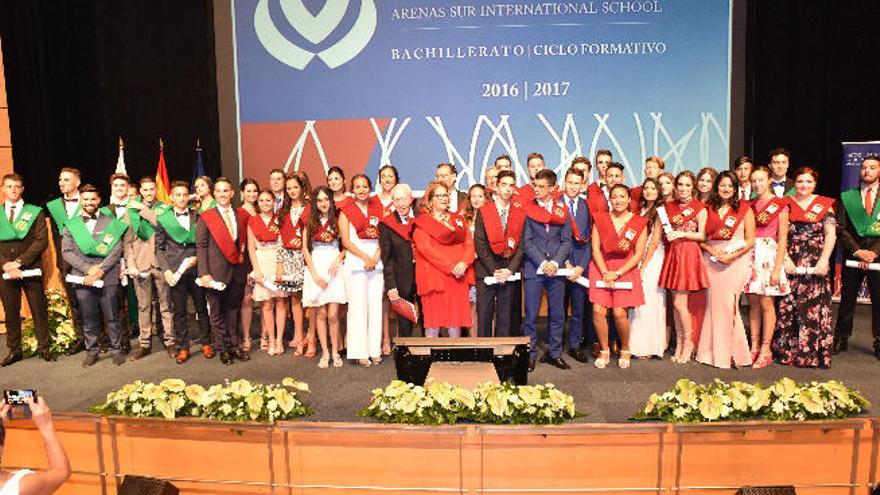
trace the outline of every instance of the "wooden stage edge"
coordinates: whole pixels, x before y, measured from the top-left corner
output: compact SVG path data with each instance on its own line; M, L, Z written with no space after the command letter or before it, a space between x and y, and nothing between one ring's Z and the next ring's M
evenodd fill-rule
M575 424L545 427L480 425L474 424L434 427L356 423L283 422L274 425L187 420L137 419L76 413L55 413L55 425L71 459L74 474L59 494L114 494L126 473L170 480L185 494L225 494L480 493L733 493L743 485L795 485L798 494L864 494L876 482L880 444L880 417L824 422L754 422L704 424L630 423ZM45 467L45 455L39 435L29 421L10 421L2 469Z

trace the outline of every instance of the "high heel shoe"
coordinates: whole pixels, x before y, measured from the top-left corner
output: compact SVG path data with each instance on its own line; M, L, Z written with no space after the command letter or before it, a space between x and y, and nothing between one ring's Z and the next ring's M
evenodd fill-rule
M269 350L270 349L268 336L263 335L260 339L260 347L261 351L265 352Z
M768 351L767 353L761 352L759 356L752 366L753 369L761 369L766 367L772 364L772 352Z
M335 368L339 368L343 366L344 363L339 353L334 353L332 356L333 365Z
M323 353L320 359L318 364L318 368L323 369L325 369L329 367L330 356L327 352Z
M305 339L301 339L297 341L291 341L290 346L295 349L293 355L296 357L302 356L304 351L304 347L306 343Z
M244 352L248 353L251 349L251 342L250 338L246 338L242 340L242 343L241 348Z
M631 352L628 350L620 350L620 356L618 360L618 367L622 369L626 369L630 368L631 360Z
M693 342L688 341L684 344L684 348L682 354L677 362L682 363L680 364L685 364L690 362L693 356L695 348Z
M594 360L594 366L598 369L604 369L610 362L610 350L601 350L599 357Z
M371 361L368 359L359 359L357 362L361 367L368 368L372 365Z
M316 356L317 350L316 346L316 342L314 338L308 338L307 341L307 347L306 351L304 355L308 358L312 358Z
M758 357L760 354L760 350L758 347L757 349L753 349L750 354L752 363L754 363L757 361Z
M391 351L391 345L390 340L383 340L381 351L382 356L386 356L390 355Z
M285 350L282 342L279 340L275 348L275 355L283 355L285 352Z
M276 345L273 339L268 339L267 342L267 349L266 351L268 355L273 356L276 354Z

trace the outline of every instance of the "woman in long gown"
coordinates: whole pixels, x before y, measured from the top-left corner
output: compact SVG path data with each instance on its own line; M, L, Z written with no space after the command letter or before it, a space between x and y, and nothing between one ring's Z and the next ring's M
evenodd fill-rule
M788 235L788 251L785 262L785 272L790 275L791 292L779 301L778 318L773 347L775 360L781 364L803 367L815 367L826 368L830 366L834 333L831 312L831 289L828 274L830 257L833 252L836 239L836 220L833 211L834 199L813 194L819 177L816 171L808 167L802 167L795 172L795 195L786 198L790 211ZM814 268L814 274L795 274L797 267Z
M657 323L666 321L666 290L660 287L658 283L665 252L662 237L662 227L657 217L656 208L663 204L660 194L660 186L656 179L649 178L644 181L641 189L640 214L647 221L648 239L645 254L641 262L641 279L645 301L643 305L634 307L632 313L629 346L632 355L641 358L656 357L661 359L666 349L667 337L665 325Z
M720 368L730 368L732 362L739 367L752 365L746 331L739 308L739 301L750 270L748 253L755 243L755 228L754 215L748 201L740 201L738 194L739 186L737 177L733 172L724 171L716 178L707 205L708 212L706 228L707 240L701 244L710 285L706 292L706 311L697 352L697 361Z

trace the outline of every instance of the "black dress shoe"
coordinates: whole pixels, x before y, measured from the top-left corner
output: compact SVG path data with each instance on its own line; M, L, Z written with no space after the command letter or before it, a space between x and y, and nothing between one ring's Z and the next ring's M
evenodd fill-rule
M528 372L532 372L535 370L536 366L536 360L532 359L530 359L528 367Z
M139 347L135 352L129 359L133 361L139 360L151 354L151 348L147 347Z
M85 359L82 364L83 367L89 367L93 365L97 362L99 358L98 353L97 353L92 352L88 353Z
M569 349L568 353L572 358L579 362L584 363L589 363L588 354L584 349L579 349L573 350Z
M119 366L125 363L126 362L126 358L124 354L114 354L112 358L112 360L113 364Z
M73 355L74 355L85 350L85 346L83 341L77 341L74 345L69 348L66 353L68 356Z
M601 346L598 342L596 343L591 344L590 348L590 352L594 358L599 358L601 351Z
M56 360L55 356L53 355L49 349L43 349L38 351L38 355L43 359L48 362L51 362Z
M234 364L235 360L231 353L227 351L222 351L220 354L220 359L222 364L226 365L230 365Z
M839 354L839 353L847 350L848 346L848 339L844 337L835 338L833 343L832 354L835 355Z
M545 354L541 361L563 370L567 370L570 369L570 365L566 362L564 360L561 356L557 358L552 358L549 354Z
M0 361L0 366L4 367L9 366L23 359L23 354L20 352L12 352L5 357L1 363Z
M172 345L173 346L165 346L166 353L167 353L170 358L175 359L176 359L178 351L177 351L176 347Z
M879 360L880 360L880 349L875 349L873 353L875 357Z
M250 357L248 353L242 349L239 348L232 351L234 358L240 361L249 361Z

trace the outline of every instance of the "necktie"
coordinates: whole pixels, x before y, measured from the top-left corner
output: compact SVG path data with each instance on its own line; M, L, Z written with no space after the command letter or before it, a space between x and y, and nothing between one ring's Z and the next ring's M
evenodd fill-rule
M15 205L11 205L9 211L9 221L10 223L14 222L15 214Z
M569 207L571 216L574 217L575 215L575 200L573 199L569 199Z
M740 200L745 200L746 198L746 194L744 189L740 189Z
M223 218L231 237L234 239L235 237L233 226L228 210L221 210Z
M870 187L866 189L865 195L864 202L865 209L869 216L872 215L874 207L873 189L874 188Z
M502 230L506 232L506 229L508 221L508 208L502 208L499 213L500 221L502 228Z

